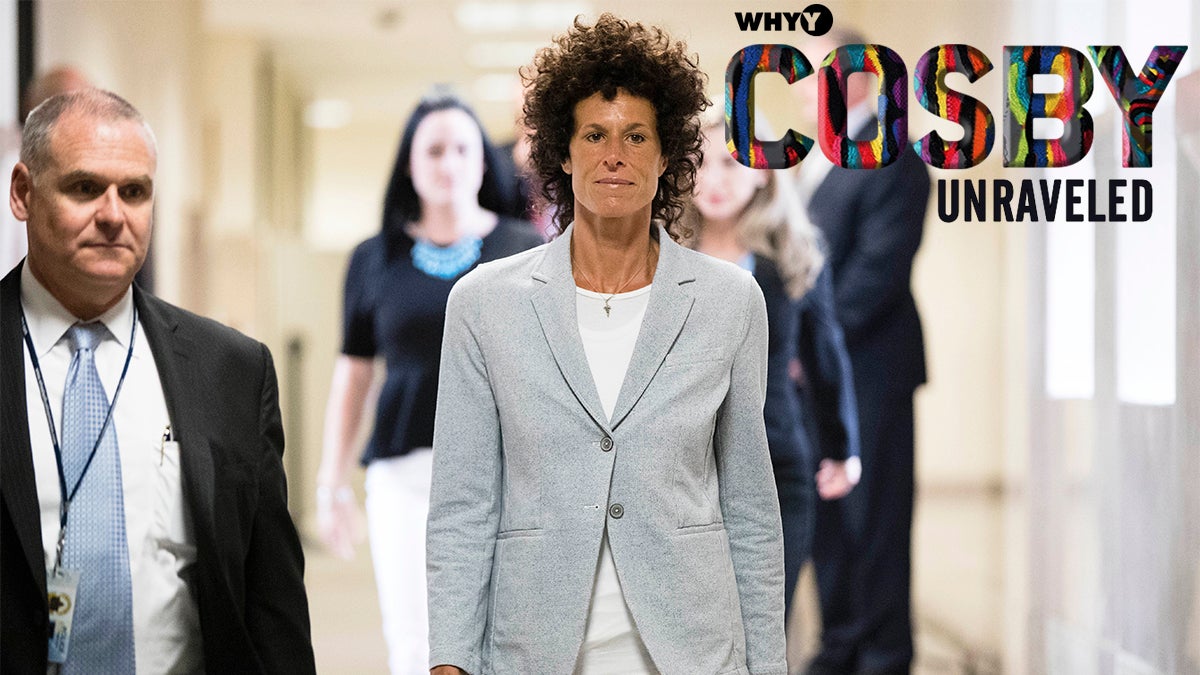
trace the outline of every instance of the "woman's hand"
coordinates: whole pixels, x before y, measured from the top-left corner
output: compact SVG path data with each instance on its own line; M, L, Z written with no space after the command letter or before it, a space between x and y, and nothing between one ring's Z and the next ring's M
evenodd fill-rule
M858 456L853 456L844 461L837 461L829 459L823 459L816 474L816 480L818 493L823 500L833 500L842 498L849 494L861 477L861 462Z
M319 537L328 549L340 558L348 560L354 557L354 546L362 541L365 535L364 519L349 483L349 474L354 464L353 452L364 410L373 396L374 364L372 359L342 355L335 363L326 412L322 460L317 475L317 519Z
M353 559L355 552L355 546L363 541L365 534L364 519L353 491L347 484L336 487L320 486L317 490L317 521L319 537L325 546L335 555L345 560Z

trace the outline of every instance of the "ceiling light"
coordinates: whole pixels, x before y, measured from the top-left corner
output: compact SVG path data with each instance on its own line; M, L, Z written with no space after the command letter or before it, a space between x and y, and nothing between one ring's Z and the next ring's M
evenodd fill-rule
M486 69L515 69L530 63L538 50L547 46L547 42L539 41L496 41L494 42L476 42L467 49L465 56L468 63L475 68Z
M523 30L560 32L567 29L578 14L589 14L592 10L590 3L575 1L556 2L542 1L525 3L517 2L494 2L470 1L459 4L455 12L455 18L460 27L470 32L507 32Z
M304 122L307 127L318 129L337 129L345 126L350 122L352 115L352 107L350 103L341 99L317 99L307 105L304 111Z
M521 94L520 77L515 73L493 73L482 75L476 78L472 86L473 99L478 101L491 103L512 101Z

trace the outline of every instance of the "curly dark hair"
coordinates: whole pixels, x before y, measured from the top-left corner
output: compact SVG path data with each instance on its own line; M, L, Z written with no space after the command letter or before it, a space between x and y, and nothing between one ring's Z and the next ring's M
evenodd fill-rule
M615 99L619 89L650 101L656 113L657 131L666 165L651 207L652 220L661 222L674 239L687 234L679 221L686 197L692 190L702 143L699 115L710 103L705 93L707 79L683 41L675 41L660 28L627 21L605 12L589 27L577 16L572 28L537 53L532 64L521 69L527 89L523 111L531 142L530 162L541 186L541 196L555 209L554 223L560 234L574 218L574 197L570 176L563 171L562 164L569 156L569 144L575 130L574 111L576 104L598 92L608 101Z

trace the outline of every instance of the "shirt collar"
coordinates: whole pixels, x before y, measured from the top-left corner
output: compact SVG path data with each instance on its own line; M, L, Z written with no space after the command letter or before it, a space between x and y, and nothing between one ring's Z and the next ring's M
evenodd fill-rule
M21 269L21 302L30 334L39 357L43 356L61 340L69 327L82 320L72 314L33 276L27 260ZM124 348L128 348L133 322L133 308L132 287L129 287L116 304L98 317L115 340Z

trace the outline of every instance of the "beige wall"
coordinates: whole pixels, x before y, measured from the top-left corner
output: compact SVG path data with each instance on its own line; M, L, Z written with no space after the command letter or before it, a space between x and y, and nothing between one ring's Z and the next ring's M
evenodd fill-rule
M6 50L0 57L0 129L10 129L16 124L17 110L18 67L16 50ZM17 0L0 0L0 44L17 44Z
M338 129L308 130L310 178L304 207L304 239L316 250L346 252L363 240L379 232L384 192L391 172L404 120L398 115L393 121L368 121Z

